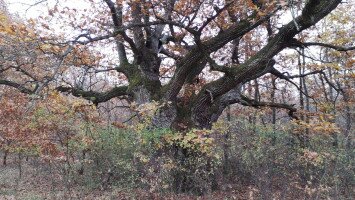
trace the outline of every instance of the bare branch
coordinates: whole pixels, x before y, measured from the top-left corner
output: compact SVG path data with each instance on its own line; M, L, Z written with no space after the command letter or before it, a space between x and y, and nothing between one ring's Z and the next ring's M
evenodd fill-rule
M355 46L349 47L338 46L330 44L315 42L305 42L301 44L306 47L313 46L320 46L328 48L334 49L338 51L348 51L355 50Z
M215 8L216 14L208 18L207 19L198 30L197 32L200 34L201 34L203 30L209 23L215 19L225 10L234 2L232 1L228 3L220 9L217 7Z
M307 94L302 90L301 89L298 85L291 80L290 79L303 77L314 74L321 73L323 72L318 70L313 72L308 73L299 75L289 76L283 75L286 73L282 73L277 70L278 69L272 68L270 72L272 74L279 78L283 79L289 82L297 88L301 93L309 98L310 98L315 102L317 101L312 97Z

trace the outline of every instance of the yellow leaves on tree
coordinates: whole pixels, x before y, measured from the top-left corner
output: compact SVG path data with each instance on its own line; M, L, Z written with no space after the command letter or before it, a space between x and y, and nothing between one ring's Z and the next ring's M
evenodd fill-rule
M1 148L5 148L11 151L31 152L43 156L61 156L63 147L58 144L65 145L68 140L76 134L83 123L89 123L98 122L95 108L84 100L80 100L64 96L56 92L50 92L47 97L35 100L20 93L9 90L3 94L0 103L3 107L0 111L0 136L5 141Z
M318 116L315 116L307 122L306 121L298 120L293 122L294 128L294 133L299 134L305 134L307 129L309 130L311 134L316 134L329 135L337 133L341 132L340 131L339 127L337 127L336 123L329 119L333 119L334 118L330 116L324 117L327 115L323 114L319 114Z
M9 16L5 13L0 11L0 34L2 34L5 36L16 38L19 41L26 41L33 40L33 37L35 37L35 35L34 31L26 26L25 24L16 22L12 20L10 16Z

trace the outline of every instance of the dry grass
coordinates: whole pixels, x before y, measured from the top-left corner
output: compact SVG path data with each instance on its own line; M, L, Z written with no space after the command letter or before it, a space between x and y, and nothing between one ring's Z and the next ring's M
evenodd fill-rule
M44 162L37 158L30 158L29 161L22 160L21 164L22 176L19 176L20 168L18 158L13 155L8 158L8 162L7 166L0 166L0 200L40 200L49 199L68 200L72 199L95 200L137 199L148 200L158 200L169 199L173 200L177 199L182 200L199 199L203 200L226 199L244 200L263 199L260 191L250 184L246 183L238 183L224 182L219 190L201 197L185 194L176 194L172 193L164 194L156 192L152 192L141 189L129 189L111 188L107 190L91 189L86 186L81 186L75 183L68 184L62 177L60 173L59 167ZM276 187L272 189L272 199L313 199L306 196L303 188L299 188L292 185L287 185L285 190ZM273 183L278 182L283 180L272 180Z
M100 200L123 199L152 199L156 200L163 199L226 199L235 199L239 200L246 199L253 199L252 195L253 190L246 191L238 190L232 190L232 185L224 191L220 191L201 197L191 195L183 194L178 195L174 194L162 194L145 191L140 189L128 190L123 191L117 188L113 188L109 190L103 191L99 189L90 189L79 186L71 187L70 189L66 188L63 180L62 180L58 170L56 170L54 166L50 167L50 165L44 163L35 158L30 158L29 161L22 160L21 165L22 174L20 178L20 163L17 157L13 155L8 158L7 166L0 166L0 200L23 200L66 199L85 199L89 200L96 199Z

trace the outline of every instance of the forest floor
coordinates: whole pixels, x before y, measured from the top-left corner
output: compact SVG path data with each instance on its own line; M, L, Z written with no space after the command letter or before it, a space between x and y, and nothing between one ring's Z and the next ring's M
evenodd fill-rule
M33 200L56 199L86 199L90 200L133 199L151 200L166 199L231 199L241 200L244 199L254 199L254 195L255 191L251 188L247 187L235 186L230 185L228 189L214 192L210 194L200 197L192 195L188 195L182 194L178 195L174 194L168 194L154 193L147 191L137 189L131 190L125 190L112 188L108 190L90 189L80 186L76 188L71 187L69 191L65 186L64 182L59 174L53 173L54 170L49 169L48 166L42 165L42 166L36 161L27 161L23 160L20 166L17 158L13 156L10 156L7 161L7 166L0 165L0 200ZM231 188L239 188L237 190Z

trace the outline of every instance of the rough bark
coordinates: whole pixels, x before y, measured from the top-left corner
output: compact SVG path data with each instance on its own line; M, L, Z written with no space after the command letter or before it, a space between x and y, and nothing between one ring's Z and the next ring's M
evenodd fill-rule
M316 23L336 8L341 1L337 0L332 1L308 1L305 6L301 15L281 28L277 34L271 39L265 47L243 64L239 65L238 68L231 70L231 72L219 79L206 85L202 90L195 101L192 111L192 119L197 127L203 128L207 128L211 126L211 120L212 112L211 108L215 99L231 90L239 84L241 84L261 76L270 71L274 63L275 62L271 59L282 50L290 45L290 43L295 35L308 28ZM294 24L298 24L298 27Z

